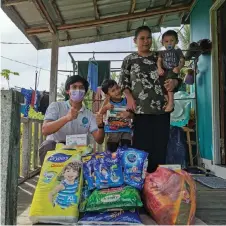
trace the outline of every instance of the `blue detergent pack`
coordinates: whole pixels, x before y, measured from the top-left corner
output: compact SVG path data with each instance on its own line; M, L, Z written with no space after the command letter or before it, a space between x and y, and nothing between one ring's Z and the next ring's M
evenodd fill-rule
M120 164L120 159L118 158L116 153L108 153L104 152L106 153L95 154L94 168L96 183L96 188L99 189L115 187L119 187L119 186L123 185L123 177L122 168Z
M140 190L143 188L148 162L148 153L145 152L137 149L131 148L123 149L123 148L118 150L118 154L121 158L121 162L123 169L124 176L124 180L125 184L132 186Z
M97 212L89 212L84 215L84 216L78 223L84 225L94 224L98 224L113 225L113 224L118 225L125 225L138 224L142 224L139 216L137 211L133 210L129 211L121 211L105 212L101 213Z
M92 190L95 189L96 185L95 187L94 169L94 158L96 158L92 155L88 155L83 157L82 156L83 168L83 172L84 178L88 187L88 190Z

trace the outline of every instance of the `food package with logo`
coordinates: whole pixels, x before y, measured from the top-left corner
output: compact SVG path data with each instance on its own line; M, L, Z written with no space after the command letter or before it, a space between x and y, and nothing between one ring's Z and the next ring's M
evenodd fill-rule
M120 163L120 159L118 158L116 153L100 153L102 154L97 154L95 155L94 166L94 171L96 184L96 188L99 189L115 187L118 187L124 184L123 178L122 167Z
M143 198L146 209L151 215L154 219L159 225L190 225L194 224L195 215L196 209L196 185L194 181L190 175L186 172L182 170L177 172L166 168L158 167L155 172L147 175L145 181L143 192Z
M61 143L57 143L56 146L55 150L67 150L65 151L71 150L76 151L78 153L80 152L82 157L83 156L84 156L92 154L93 150L93 147L92 149L91 145L86 146L82 145L84 146L80 145L65 145Z
M126 109L125 107L119 107L111 110L108 110L106 115L105 122L106 126L108 126L110 130L115 130L115 131L122 128L131 127L131 119L125 119L121 117L120 118L120 113L127 110Z
M31 207L29 215L30 219L33 223L61 223L66 224L77 223L79 214L78 208L83 181L83 176L81 158L81 152L77 152L72 150L58 150L56 151L49 151L46 155L41 171L39 180L36 188Z
M148 158L148 153L145 152L137 149L132 148L128 148L126 149L120 149L119 148L118 153L121 157L121 161L123 169L124 179L125 184L132 186L140 190L143 188L144 181L146 174L148 162L147 156Z
M120 211L104 212L98 213L100 212L89 212L85 214L83 218L79 220L78 224L85 225L95 224L102 225L140 225L142 224L139 216L138 211L134 210L128 210L126 211L122 210Z
M136 188L129 186L124 186L122 187L113 188L98 190L94 190L88 199L88 201L86 207L86 211L99 211L97 212L110 211L129 210L138 208L143 206L138 190Z
M88 156L84 156L82 157L83 169L83 173L85 181L86 185L87 183L88 190L93 190L96 186L95 182L94 167L94 163L95 155L86 155Z

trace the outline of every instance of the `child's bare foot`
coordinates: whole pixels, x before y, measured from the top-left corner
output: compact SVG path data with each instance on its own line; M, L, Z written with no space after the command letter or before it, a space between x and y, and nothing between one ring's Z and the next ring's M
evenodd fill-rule
M172 112L174 109L174 104L168 103L167 104L165 108L165 112Z

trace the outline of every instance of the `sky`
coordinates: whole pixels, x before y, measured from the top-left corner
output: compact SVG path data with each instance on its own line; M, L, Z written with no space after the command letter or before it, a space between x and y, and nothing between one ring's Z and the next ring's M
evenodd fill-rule
M37 68L39 80L37 89L41 91L45 90L49 91L49 84L50 72L38 68L42 68L50 70L51 53L50 49L37 51L32 44L14 45L1 44L0 50L1 56L33 65ZM133 41L133 37L128 38L107 41L73 46L63 47L59 48L58 70L72 70L72 66L68 52L71 51L133 51L137 50ZM29 89L34 89L35 83L35 74L36 68L14 62L1 57L0 61L1 65L1 69L8 69L14 72L18 72L19 76L12 75L10 79L10 87L21 87ZM30 43L26 37L6 15L0 8L0 20L1 42L5 42ZM123 59L127 54L113 54L103 55L95 54L95 60L103 60ZM66 80L68 73L59 72L58 77L58 87ZM92 57L92 54L81 54L74 56L75 60L87 60ZM6 89L8 85L5 79L1 76L1 87ZM118 68L121 66L121 62L115 62L110 65L114 68ZM157 37L160 34L156 34Z

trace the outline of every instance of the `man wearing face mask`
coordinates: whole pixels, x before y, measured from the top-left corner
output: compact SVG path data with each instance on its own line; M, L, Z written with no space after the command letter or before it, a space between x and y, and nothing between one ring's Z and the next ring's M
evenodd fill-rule
M68 97L68 101L58 102L54 102L50 104L46 112L42 129L43 136L47 136L45 141L41 145L39 149L40 164L42 165L47 152L55 149L57 143L66 143L66 135L82 134L91 133L97 143L102 144L104 140L104 130L103 115L99 114L95 117L92 112L82 105L83 100L87 91L88 91L89 84L83 77L76 75L68 78L65 84L65 90Z

